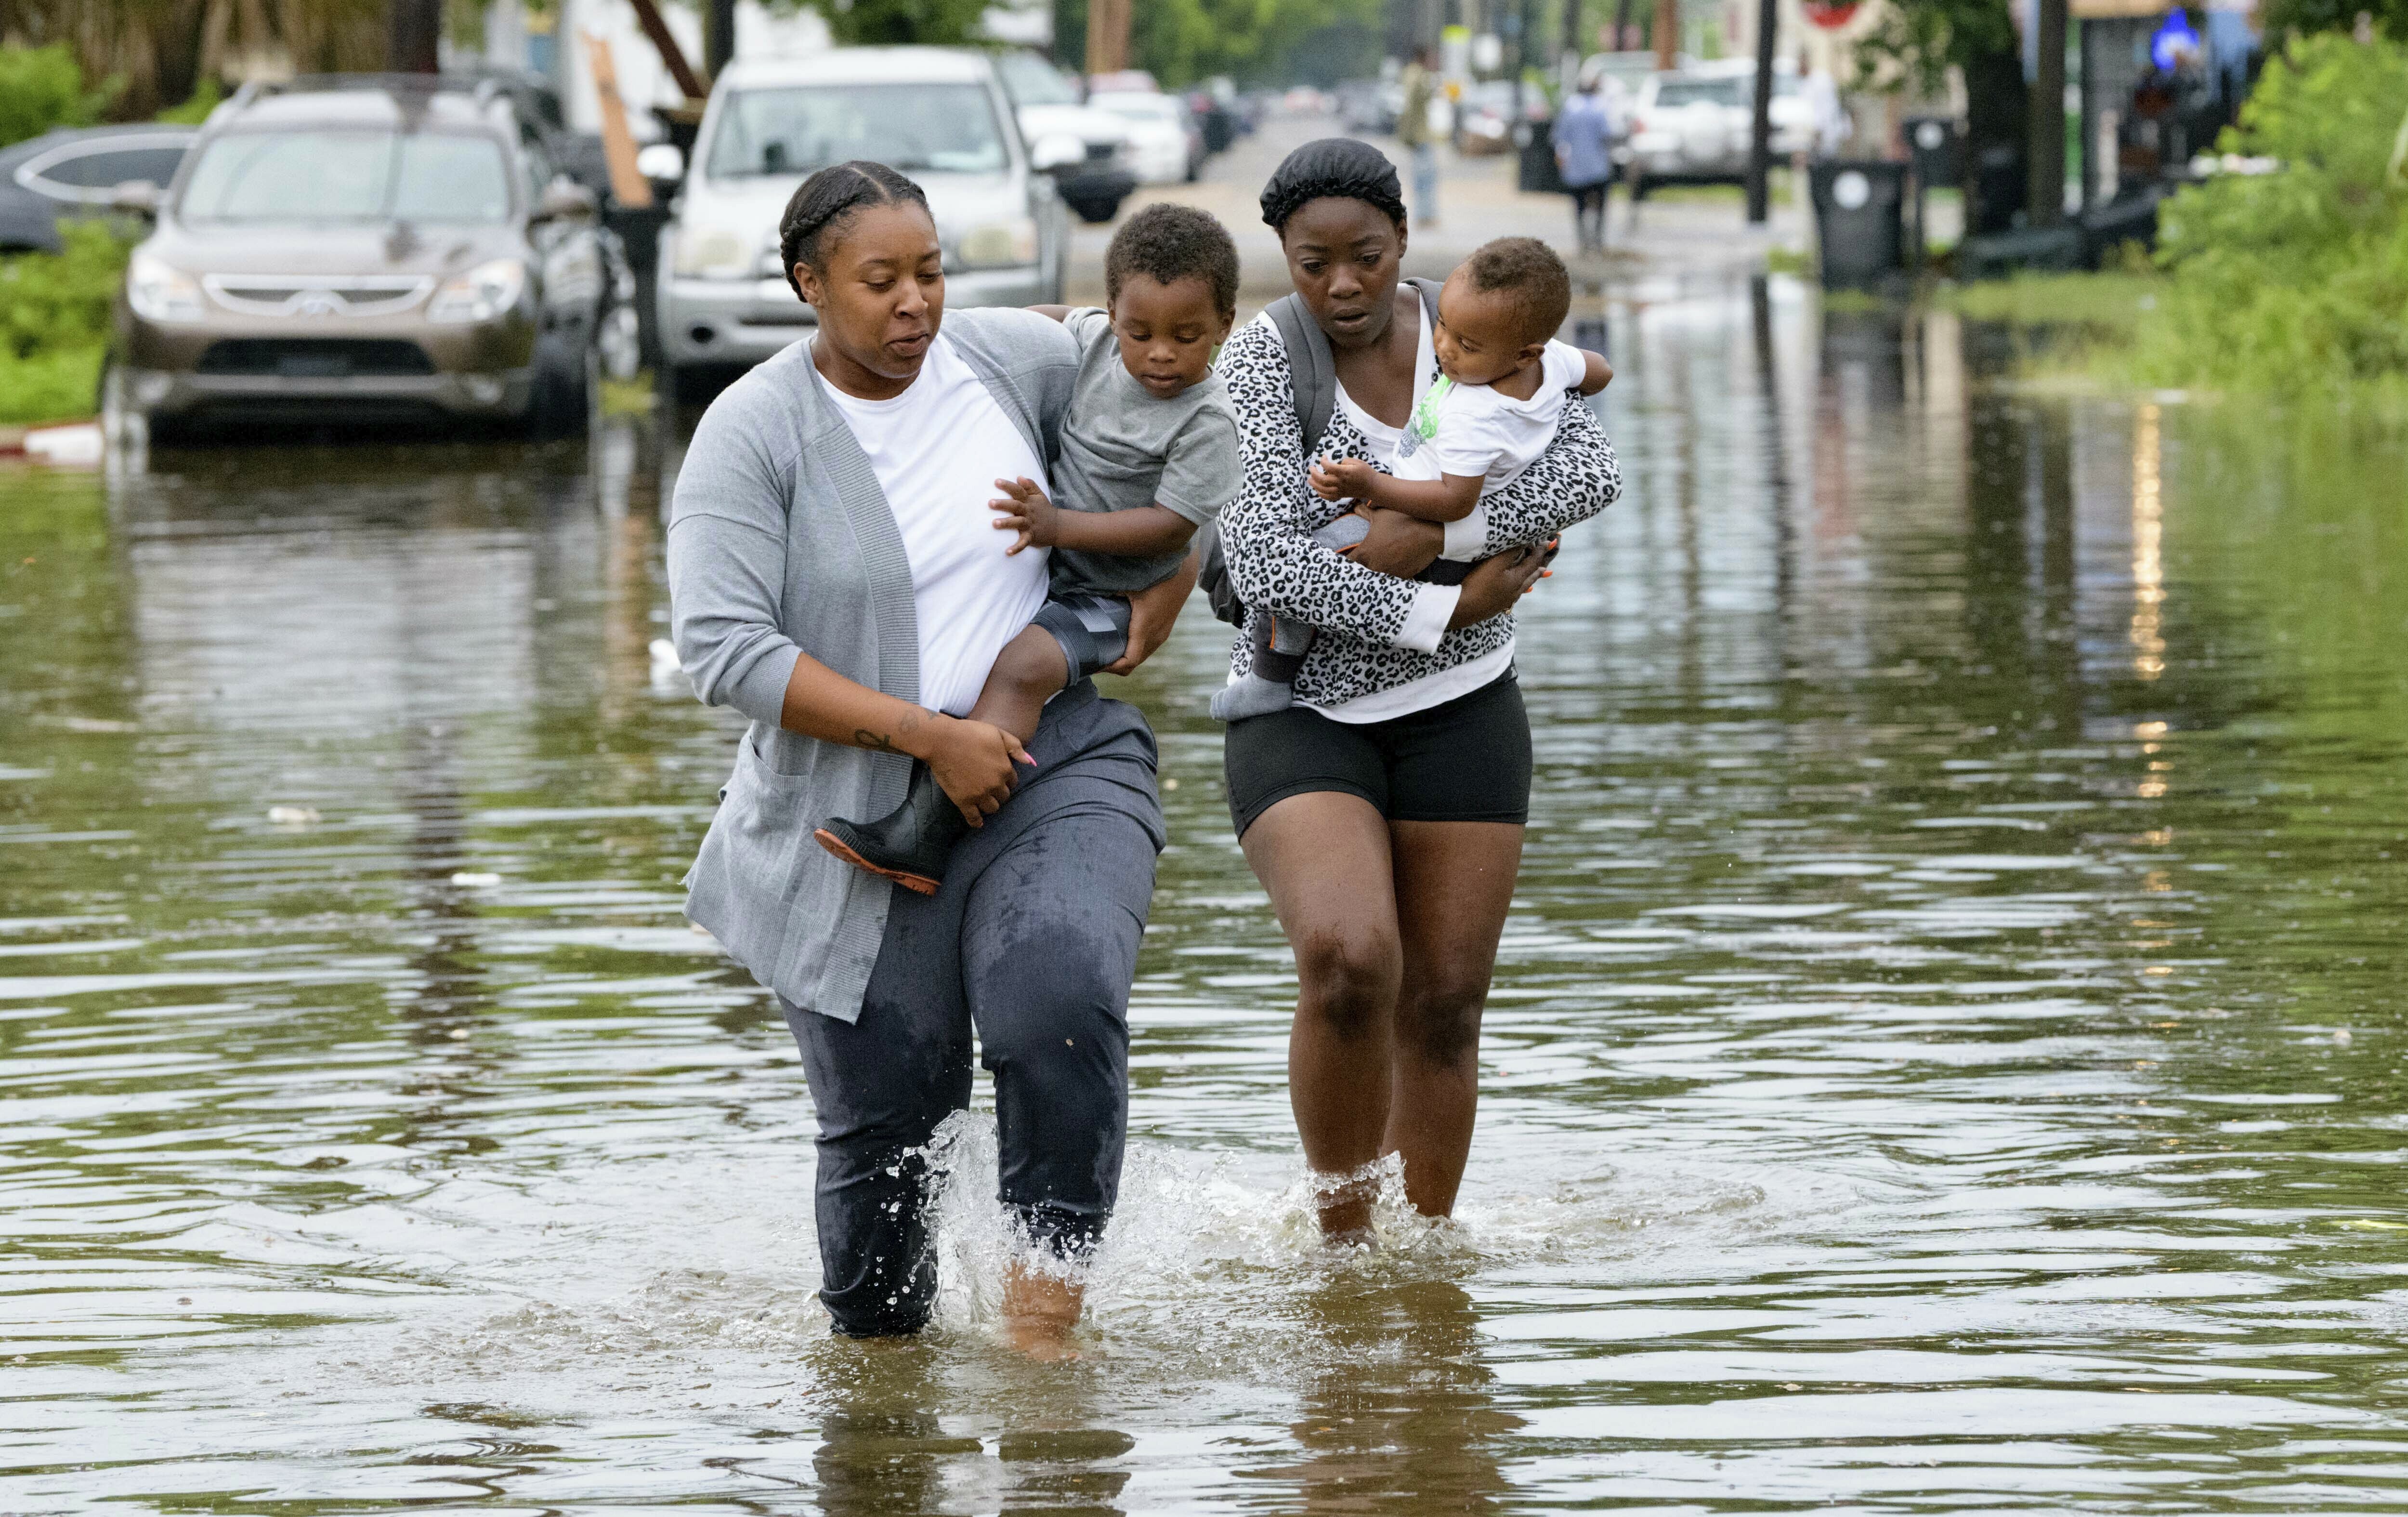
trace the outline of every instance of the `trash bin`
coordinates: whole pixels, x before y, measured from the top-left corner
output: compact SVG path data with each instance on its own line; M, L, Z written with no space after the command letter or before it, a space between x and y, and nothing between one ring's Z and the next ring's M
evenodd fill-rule
M1902 121L1902 132L1919 186L1924 190L1956 187L1961 184L1963 136L1957 123L1953 118L1934 116L1909 116Z
M1878 160L1834 160L1810 166L1811 195L1817 224L1821 282L1825 288L1870 288L1903 268L1904 239L1902 222L1906 165Z
M1522 123L1513 132L1519 154L1517 188L1524 193L1568 194L1555 160L1552 141L1552 121Z

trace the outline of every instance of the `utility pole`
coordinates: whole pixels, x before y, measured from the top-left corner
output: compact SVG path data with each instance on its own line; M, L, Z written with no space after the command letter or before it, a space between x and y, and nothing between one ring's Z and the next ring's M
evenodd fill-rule
M2054 226L2062 219L2064 195L2066 49L2068 23L2068 0L2038 0L2036 14L2038 65L2028 104L2029 124L2027 216L2032 226Z
M1674 67L1680 48L1681 17L1679 0L1656 0L1654 27L1654 46L1657 69L1669 71Z
M439 71L438 44L441 32L442 0L390 0L388 68L391 72L431 75Z
M708 0L705 9L705 71L710 80L716 80L734 58L736 51L736 0Z
M1088 0L1086 72L1091 76L1119 72L1128 67L1131 18L1131 0Z
M1756 19L1756 72L1746 185L1747 222L1751 224L1763 224L1769 220L1769 179L1771 154L1770 108L1773 91L1773 73L1778 27L1777 0L1758 0ZM2061 7L2066 0L2055 0Z

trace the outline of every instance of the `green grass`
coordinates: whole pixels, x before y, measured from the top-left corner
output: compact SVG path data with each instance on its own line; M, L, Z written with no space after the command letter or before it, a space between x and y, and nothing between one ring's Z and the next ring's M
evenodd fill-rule
M2159 301L2166 281L2156 273L2116 272L2019 275L2009 280L1938 286L1932 302L1970 319L2018 326L2076 329L2092 338L2130 339Z

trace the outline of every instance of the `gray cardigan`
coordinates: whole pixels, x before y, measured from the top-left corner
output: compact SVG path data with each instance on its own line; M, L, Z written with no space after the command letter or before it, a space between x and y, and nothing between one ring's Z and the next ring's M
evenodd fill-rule
M784 694L799 653L807 653L843 676L910 702L920 696L913 584L896 523L868 462L814 367L805 340L761 365L722 395L700 419L676 484L666 546L675 647L700 698L751 718L717 814L688 876L687 914L764 984L796 1005L853 1021L881 946L892 887L829 856L810 835L826 816L882 816L903 799L910 758L822 742L781 728ZM1078 367L1078 347L1060 324L1027 311L981 309L947 313L940 330L1050 466Z

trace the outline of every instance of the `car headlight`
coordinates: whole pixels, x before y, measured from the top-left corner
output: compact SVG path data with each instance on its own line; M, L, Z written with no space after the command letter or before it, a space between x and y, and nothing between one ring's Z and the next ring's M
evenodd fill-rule
M206 315L200 286L193 276L174 268L153 255L137 253L129 263L126 289L129 306L139 317L160 321L199 321Z
M1039 238L1035 218L1025 215L979 224L965 232L957 245L959 266L966 269L1027 266L1037 261Z
M492 320L513 310L525 287L525 265L515 259L493 260L449 281L438 289L428 308L428 320L439 322L476 322Z
M753 240L724 226L681 226L677 235L672 267L678 277L735 280L752 277L756 273L757 247Z

